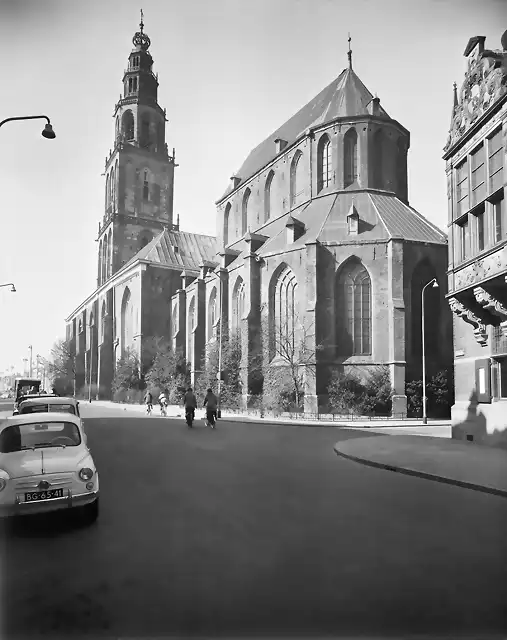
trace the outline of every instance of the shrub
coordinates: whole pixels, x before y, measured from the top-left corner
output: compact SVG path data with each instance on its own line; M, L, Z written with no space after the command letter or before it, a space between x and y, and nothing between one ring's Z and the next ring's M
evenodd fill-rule
M263 405L266 410L277 412L299 412L303 411L304 393L301 393L299 398L300 402L296 401L296 393L290 371L287 366L269 367L264 375L263 390Z
M393 390L391 385L389 367L381 366L370 372L364 382L356 373L334 373L328 386L329 403L332 411L339 414L362 415L389 415L392 405Z
M426 388L427 404L426 408L428 417L437 418L446 418L450 417L450 408L454 402L454 385L452 373L447 370L441 370L427 381ZM407 412L409 417L422 417L422 380L412 380L406 383L405 391L407 396Z

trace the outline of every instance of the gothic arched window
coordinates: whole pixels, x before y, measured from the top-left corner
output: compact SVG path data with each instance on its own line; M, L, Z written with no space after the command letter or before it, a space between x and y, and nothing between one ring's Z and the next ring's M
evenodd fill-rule
M134 313L133 304L130 290L127 286L122 297L121 312L121 353L122 357L126 357L131 350L132 352L134 341L134 329L133 325Z
M302 160L302 152L298 150L294 156L291 164L290 173L290 203L291 207L294 207L301 201L304 194L304 164Z
M107 211L109 204L109 174L106 175L105 194L105 210Z
M344 186L345 188L354 183L357 179L357 134L355 129L351 128L346 133L344 137Z
M266 180L264 192L264 222L268 221L271 215L271 196L272 198L271 190L274 176L274 172L270 171Z
M110 229L108 236L107 245L106 268L106 278L109 278L112 274L112 233Z
M363 355L368 355L372 353L371 335L372 337L371 281L368 273L364 266L358 261L353 261L341 271L337 282L336 303L335 309L337 334L336 341L338 354L342 356Z
M194 342L194 331L196 324L195 296L193 296L189 305L188 318L187 342L188 346L187 351L187 360L193 364L194 348L193 350Z
M211 340L214 334L214 328L217 318L217 291L216 287L213 287L209 299L208 305L207 330L208 340Z
M108 277L107 267L108 265L108 257L109 253L108 244L108 235L106 235L103 240L102 251L103 251L102 258L102 283L104 283Z
M320 139L318 145L317 167L318 173L318 191L319 191L327 187L331 184L332 170L332 163L331 142L326 133Z
M113 211L115 212L117 211L118 193L118 183L119 179L118 172L118 161L117 159L115 163L114 174L114 185L113 206Z
M271 315L273 331L271 345L271 356L280 355L286 358L295 356L296 340L295 332L296 322L297 286L297 280L295 274L289 267L285 267L280 273L272 285L271 298Z
M374 135L373 140L372 167L373 188L382 188L383 184L382 177L383 151L383 145L384 143L382 130L379 129Z
M238 277L233 290L232 299L231 320L232 318L231 327L234 332L239 332L241 328L241 323L245 310L245 288L243 278Z
M149 186L150 180L150 173L146 168L143 173L143 201L148 202L150 198L150 190Z
M100 327L100 334L101 342L104 342L106 337L106 307L105 300L102 304L101 312Z
M178 315L178 307L176 304L173 308L172 312L172 316L171 320L172 324L172 332L173 338L177 333L179 328Z
M242 236L246 234L248 226L248 205L251 193L250 189L248 187L244 194L242 204L241 232Z
M100 286L102 283L102 260L103 244L102 239L99 244L98 261L98 285Z
M93 312L90 312L89 318L88 329L87 344L88 342L88 349L93 349L94 345L93 341L93 337L94 317Z
M225 247L229 242L229 227L230 221L231 205L229 202L226 206L224 216L224 227L223 234L224 242L223 240L224 246Z
M131 110L126 110L122 117L122 133L127 141L134 139L134 118L133 114Z
M150 146L150 121L146 115L141 122L141 146L146 148Z

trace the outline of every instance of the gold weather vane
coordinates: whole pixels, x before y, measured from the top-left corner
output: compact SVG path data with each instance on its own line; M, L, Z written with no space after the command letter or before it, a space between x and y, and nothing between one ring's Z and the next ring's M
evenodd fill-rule
M348 37L348 41L349 49L347 55L348 55L349 67L351 70L352 68L352 59L351 40L350 33L349 31Z

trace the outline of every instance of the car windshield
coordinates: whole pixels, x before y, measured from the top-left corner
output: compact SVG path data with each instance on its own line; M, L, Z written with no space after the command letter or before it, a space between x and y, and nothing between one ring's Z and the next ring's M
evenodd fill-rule
M69 404L31 404L25 406L21 405L20 412L22 414L44 412L58 412L69 413L75 416L75 410L73 405Z
M67 446L78 446L81 442L81 437L78 427L74 423L68 422L43 422L8 426L0 434L0 453L10 453L28 449Z

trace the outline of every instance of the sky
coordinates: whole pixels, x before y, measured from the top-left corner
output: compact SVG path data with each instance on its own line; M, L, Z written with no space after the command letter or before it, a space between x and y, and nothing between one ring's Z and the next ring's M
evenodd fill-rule
M122 77L140 19L141 6L159 83L159 104L167 109L166 141L176 149L175 210L183 230L215 234L215 201L223 194L231 177L251 150L325 87L347 66L347 37L351 33L354 70L373 94L377 93L386 112L412 132L409 156L409 203L443 230L447 224L445 165L441 158L450 123L453 81L463 82L464 50L470 36L485 35L487 48L500 49L500 37L507 27L506 0L209 0L0 0L0 40L2 44L2 81L0 87L0 120L15 116L47 114L57 135L53 141L41 138L44 120L9 122L0 128L0 284L14 282L17 292L0 287L0 372L22 371L31 345L33 355L48 356L54 341L65 336L65 319L95 289L97 268L97 229L104 212L104 161L113 143L113 110L122 90Z

